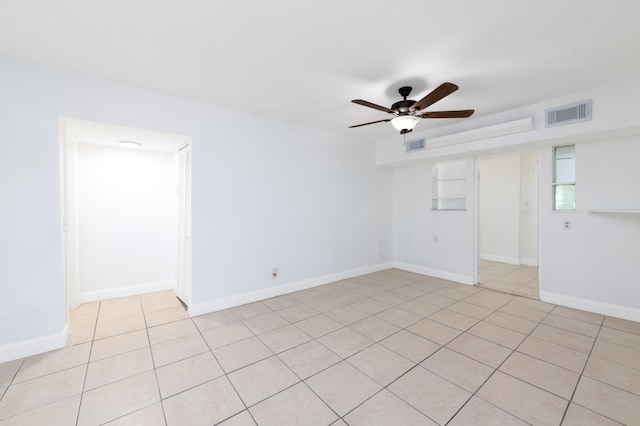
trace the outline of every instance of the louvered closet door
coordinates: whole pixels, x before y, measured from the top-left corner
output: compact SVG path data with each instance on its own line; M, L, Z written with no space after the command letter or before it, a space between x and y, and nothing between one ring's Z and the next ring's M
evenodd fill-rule
M187 145L178 152L178 185L179 207L179 241L178 262L177 295L188 307L190 303L191 273L191 161L192 157L191 152L191 145Z

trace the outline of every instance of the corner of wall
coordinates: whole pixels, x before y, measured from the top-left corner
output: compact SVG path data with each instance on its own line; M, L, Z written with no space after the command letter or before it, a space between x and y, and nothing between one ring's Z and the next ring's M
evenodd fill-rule
M460 274L453 273L446 271L438 270L424 267L400 262L394 262L392 267L399 269L420 274L427 276L439 278L463 284L470 285L474 285L473 280L474 282L473 276L468 276Z
M0 363L11 361L46 352L58 349L64 348L66 344L69 335L70 329L68 321L61 332L43 336L36 338L12 343L0 346Z

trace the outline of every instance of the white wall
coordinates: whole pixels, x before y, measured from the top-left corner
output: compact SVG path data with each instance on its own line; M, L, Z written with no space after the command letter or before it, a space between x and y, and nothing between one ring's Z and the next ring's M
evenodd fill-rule
M375 166L375 147L368 141L220 108L210 105L33 65L7 58L0 58L0 163L1 218L7 226L0 244L0 265L6 285L0 286L0 321L16 325L0 328L0 359L25 354L24 347L46 350L58 346L65 326L61 262L58 135L58 117L69 117L190 136L193 143L193 287L192 304L204 307L225 298L280 288L293 284L388 266L392 258L392 171ZM281 272L275 281L270 275L274 266ZM25 342L46 341L45 345L28 346Z
M640 80L621 82L515 110L465 121L459 124L416 134L428 138L443 135L496 124L525 117L533 117L534 131L489 138L407 154L397 144L397 140L379 141L377 153L377 164L394 166L396 204L394 221L396 238L395 255L397 260L414 260L406 255L411 251L400 246L405 243L412 249L417 250L409 232L416 229L419 237L461 226L459 217L447 216L444 223L428 222L413 211L414 205L409 194L401 188L410 184L417 193L428 190L426 184L416 182L420 167L432 164L440 159L497 155L534 149L540 150L540 228L539 232L540 294L542 300L628 319L640 321L640 288L637 284L640 273L640 214L589 214L588 209L640 209L640 169L636 164L640 154L640 118L633 107L640 94ZM551 212L551 146L576 143L577 212L572 213ZM549 128L544 128L544 109L582 99L593 99L593 117L591 121ZM448 251L449 258L443 259L430 247L417 247L423 258L415 260L436 270L446 269L453 262L461 269L472 270L474 257L468 255L468 247L473 245L474 233L470 232L459 236L459 251ZM572 220L572 231L561 230L561 223L566 219Z
M193 197L194 304L251 292L391 261L391 171L375 167L372 147L355 140L282 123L270 128L249 127L244 138L230 135L216 143L202 146L194 138ZM204 185L215 192L215 198L202 193ZM203 156L209 159L209 164L198 166L198 162ZM209 285L195 286L196 280L209 280ZM278 268L278 278L272 279L272 268ZM200 243L209 249L195 253Z
M576 212L553 212L551 202L552 151L548 149L542 153L541 220L541 294L551 301L640 321L640 289L638 285L640 274L640 214L605 214L591 213L591 209L637 209L640 213L640 169L637 164L640 153L640 136L635 136L576 143ZM564 220L571 221L571 230L564 230L561 225Z
M637 285L639 228L637 216L597 216L580 209L605 203L603 194L610 194L605 207L640 207L636 190L640 178L630 165L638 156L638 136L617 143L614 158L604 149L611 141L597 142L590 148L581 141L597 141L607 137L639 134L640 120L635 105L640 95L640 80L619 83L503 113L457 122L450 126L416 134L430 136L480 127L532 116L535 130L406 155L398 138L379 142L377 150L367 141L233 111L201 103L41 67L2 57L0 66L0 218L6 226L0 244L0 267L5 285L0 286L0 322L17 326L0 328L0 360L58 346L64 334L65 318L61 263L58 133L58 117L72 117L190 136L193 141L193 303L205 306L220 299L263 291L311 280L386 266L394 257L398 264L414 264L422 271L437 271L465 280L473 275L473 212L430 212L430 169L437 159L460 155L472 164L473 156L542 147L542 195L550 182L550 145L577 141L579 211L572 214L550 213L550 197L541 196L541 287L541 298L571 304L583 301L594 309L640 320L640 289ZM544 129L544 108L569 103L578 99L593 99L593 121ZM574 218L572 231L563 231L557 227L562 214ZM410 163L406 168L390 169L375 167L375 155L379 165ZM281 273L275 281L271 277L273 266ZM617 185L603 185L601 179ZM440 241L431 239L436 231Z
M473 284L473 265L474 249L473 240L474 230L473 205L475 201L474 188L474 160L470 159L466 161L467 211L431 211L432 187L432 171L436 161L394 168L394 259L396 266L400 268L469 284Z
M514 154L480 159L479 204L479 220L480 258L495 261L514 264L520 264L520 154Z
M78 148L78 185L79 271L80 302L100 300L127 293L174 287L176 281L178 222L178 203L176 189L176 161L174 153L154 152L79 143Z

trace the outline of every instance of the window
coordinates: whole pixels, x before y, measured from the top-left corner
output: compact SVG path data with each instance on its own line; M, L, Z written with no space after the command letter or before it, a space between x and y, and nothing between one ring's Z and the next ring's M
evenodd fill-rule
M568 145L566 146L559 146L554 148L554 176L553 180L554 202L554 210L559 211L575 211L575 145Z

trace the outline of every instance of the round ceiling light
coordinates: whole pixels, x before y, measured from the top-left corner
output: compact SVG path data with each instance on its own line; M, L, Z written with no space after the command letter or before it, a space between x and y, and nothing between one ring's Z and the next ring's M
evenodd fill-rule
M120 145L129 148L137 148L141 147L142 144L138 142L134 141L126 140L122 140L124 141L120 141Z

